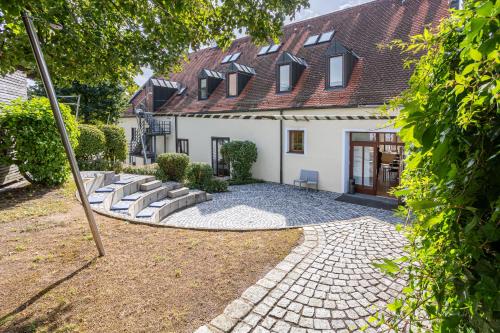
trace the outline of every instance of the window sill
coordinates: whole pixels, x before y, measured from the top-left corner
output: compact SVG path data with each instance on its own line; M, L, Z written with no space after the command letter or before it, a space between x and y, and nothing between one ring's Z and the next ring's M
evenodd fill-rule
M299 155L304 155L304 151L300 152L287 151L286 153L288 154Z

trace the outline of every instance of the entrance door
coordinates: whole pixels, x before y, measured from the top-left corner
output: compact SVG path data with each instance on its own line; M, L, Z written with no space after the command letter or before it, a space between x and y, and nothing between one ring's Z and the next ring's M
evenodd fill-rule
M350 178L353 178L355 182L355 188L356 192L371 194L376 194L376 173L377 159L378 157L377 152L376 133L351 133L350 156Z
M229 169L229 165L223 159L220 151L223 144L228 142L231 140L225 136L225 138L219 137L212 137L212 166L215 176L222 177L230 175Z

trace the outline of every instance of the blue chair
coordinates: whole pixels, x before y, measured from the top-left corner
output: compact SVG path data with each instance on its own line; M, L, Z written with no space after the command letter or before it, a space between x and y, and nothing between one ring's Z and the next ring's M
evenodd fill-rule
M301 169L299 179L295 179L293 183L295 187L298 182L299 188L303 187L302 186L303 183L308 191L310 185L311 186L315 186L316 190L317 191L318 191L318 187L319 171L305 170Z

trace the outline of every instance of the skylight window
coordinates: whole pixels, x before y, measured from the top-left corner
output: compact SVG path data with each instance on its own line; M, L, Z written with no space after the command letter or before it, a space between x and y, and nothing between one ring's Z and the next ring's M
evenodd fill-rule
M221 62L221 63L225 63L229 62L230 58L231 60L232 54L228 54L230 55L225 56Z
M240 52L233 54L230 59L229 61L232 62L237 60L241 54Z
M265 45L267 46L263 46L260 50L257 55L262 55L266 54L268 50L270 47L270 45Z
M328 32L322 33L318 41L317 42L318 44L321 43L327 42L331 40L334 34L334 31L330 31Z
M315 45L317 42L319 35L313 35L308 38L304 44L304 46L306 46Z
M271 45L267 53L272 53L277 52L280 48L282 44L280 43L281 44L277 44Z
M257 55L260 56L276 52L279 50L282 44L280 42L279 44L275 44L263 46L260 50Z
M304 44L304 46L310 46L331 41L335 33L334 29L332 31L321 33L323 34L318 35L314 35L309 37Z

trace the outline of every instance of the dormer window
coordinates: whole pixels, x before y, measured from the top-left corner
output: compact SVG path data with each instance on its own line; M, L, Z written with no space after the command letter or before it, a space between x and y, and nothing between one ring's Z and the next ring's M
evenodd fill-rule
M307 66L307 64L304 60L293 55L288 52L283 52L283 54L278 58L276 71L277 87L277 92L279 93L292 91L294 86L297 82L301 75L303 71Z
M288 65L280 65L279 68L279 92L286 92L291 90L290 77L290 65L286 64Z
M200 79L200 99L207 99L208 97L207 83L207 79L205 77L204 79Z
M327 68L325 84L327 89L343 88L347 86L351 74L356 61L357 57L353 52L345 47L337 41L334 41L328 48L326 52L327 62Z
M226 89L227 93L227 97L235 97L239 95L253 75L257 74L254 69L245 65L240 64L236 63L232 63L227 72L227 84Z
M207 69L202 69L198 77L199 81L198 98L202 100L208 99L209 96L224 79L224 74L219 72Z
M343 56L334 56L329 58L329 87L332 88L337 87L341 87L344 85L343 80Z
M236 97L238 94L237 88L238 84L238 80L237 73L232 73L228 74L228 96L231 97Z

